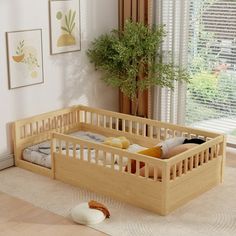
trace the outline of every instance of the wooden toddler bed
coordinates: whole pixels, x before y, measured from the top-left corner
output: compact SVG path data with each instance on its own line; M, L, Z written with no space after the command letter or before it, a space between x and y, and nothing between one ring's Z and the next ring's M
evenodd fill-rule
M165 215L221 182L223 177L223 171L225 155L225 139L223 135L152 120L84 106L75 106L70 108L64 109L17 121L13 125L14 150L16 166L44 175L54 178L73 185L89 189L155 212L161 215ZM95 132L107 136L124 136L134 143L147 147L152 147L161 141L175 137L198 138L206 140L206 142L169 159L158 159L105 145L72 137L66 134L79 130ZM51 140L51 151L52 165L50 169L22 160L22 153L25 148L49 139ZM141 162L145 164L145 176L141 176L139 167ZM131 160L136 160L136 173L131 173ZM107 153L111 159L111 165L107 165ZM151 167L154 171L154 175L150 178L149 173ZM104 154L102 160L97 154L102 152ZM125 172L123 164L126 159L127 167ZM87 152L87 158L83 157L85 148ZM63 151L61 146L65 147ZM78 149L80 154L78 158Z

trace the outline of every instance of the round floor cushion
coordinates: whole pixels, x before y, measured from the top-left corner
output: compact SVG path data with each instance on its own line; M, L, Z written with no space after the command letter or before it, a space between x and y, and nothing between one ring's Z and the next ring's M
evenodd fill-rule
M77 223L85 225L97 224L103 221L106 217L101 210L93 209L89 208L89 206L87 202L86 203L82 203L74 207L71 211L71 215L73 220Z

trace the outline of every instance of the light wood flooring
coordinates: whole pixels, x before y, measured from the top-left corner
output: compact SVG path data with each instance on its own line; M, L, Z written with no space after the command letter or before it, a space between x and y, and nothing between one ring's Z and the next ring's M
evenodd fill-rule
M69 220L61 216L55 214L43 209L36 207L29 203L1 192L0 193L0 236L36 236L40 235L45 236L102 236L106 235L91 228L76 224Z
M104 236L105 234L87 227L75 224L71 221L63 217L57 215L46 210L36 207L31 204L14 197L8 195L0 192L0 236L12 236L16 235L23 236L33 236L37 235L50 236L74 236L72 235L81 236ZM236 168L236 149L228 148L227 151L226 165L231 167Z

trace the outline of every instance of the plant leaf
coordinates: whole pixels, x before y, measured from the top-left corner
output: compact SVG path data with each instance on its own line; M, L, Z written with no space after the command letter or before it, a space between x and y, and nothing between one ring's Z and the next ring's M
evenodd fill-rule
M72 12L70 8L69 13L69 18L68 21L70 25L71 22L71 14Z
M66 27L61 26L61 28L62 30L67 32L70 33Z
M75 10L72 16L70 27L71 27L71 33L73 31L72 27L74 24L75 17L76 13L76 12Z
M72 33L75 27L75 23L74 23L71 28L71 33Z
M70 30L69 26L68 21L67 15L65 15L65 19L66 27L68 31L67 32L71 31Z

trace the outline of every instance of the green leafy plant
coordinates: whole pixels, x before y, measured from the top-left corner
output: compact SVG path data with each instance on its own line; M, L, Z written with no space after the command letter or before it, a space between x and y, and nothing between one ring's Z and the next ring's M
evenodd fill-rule
M20 41L17 47L16 54L17 55L22 55L24 52L24 40Z
M176 80L189 81L189 76L186 71L172 65L162 63L160 54L159 53L163 39L166 34L163 26L154 26L151 28L141 23L126 21L123 31L117 30L112 30L110 33L102 35L93 41L91 47L87 53L92 63L94 63L96 68L104 72L102 78L106 84L119 88L122 92L136 103L136 107L135 116L137 112L139 100L143 91L153 86L158 85L162 87L168 87L173 89L174 84L172 83Z
M62 30L67 32L70 36L71 35L75 27L75 21L76 11L72 11L70 8L68 15L65 15L65 26L61 26L61 28Z

